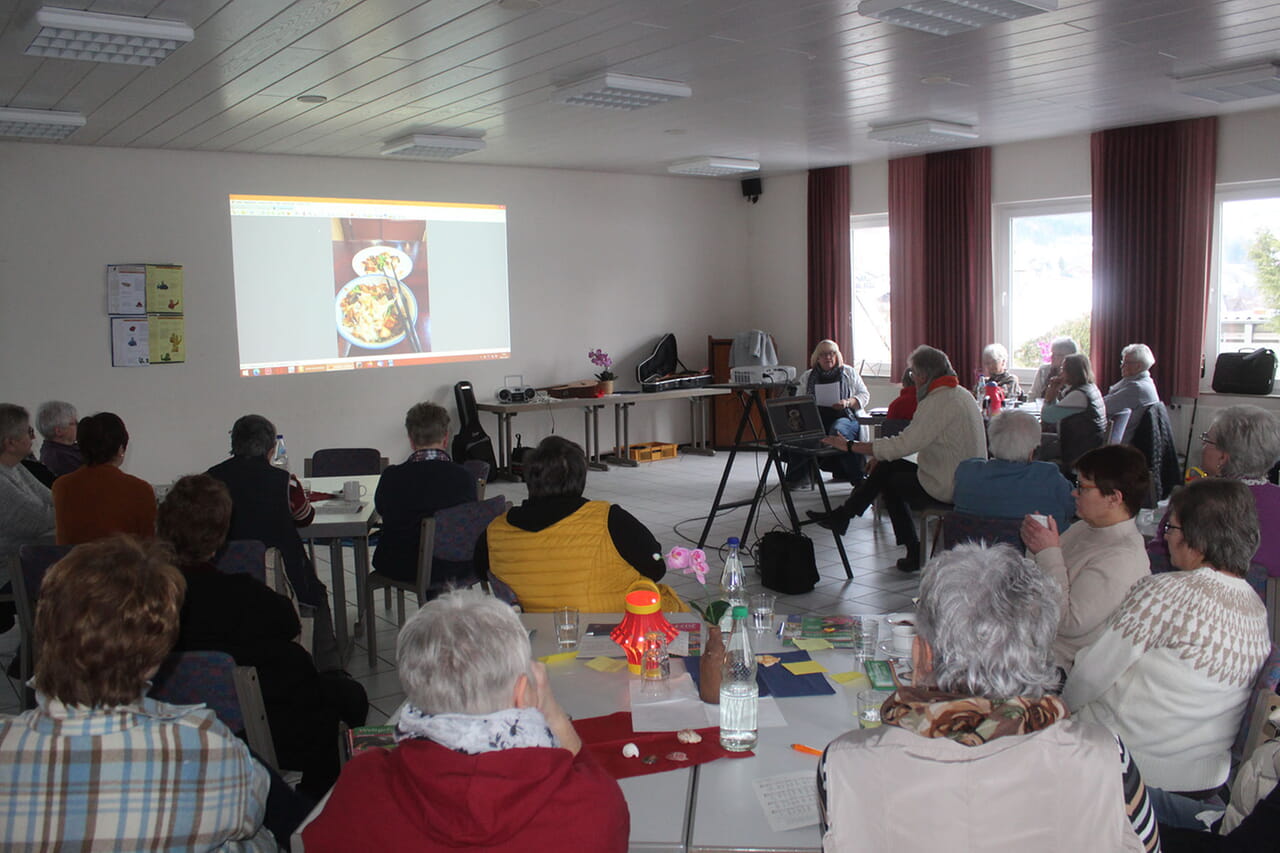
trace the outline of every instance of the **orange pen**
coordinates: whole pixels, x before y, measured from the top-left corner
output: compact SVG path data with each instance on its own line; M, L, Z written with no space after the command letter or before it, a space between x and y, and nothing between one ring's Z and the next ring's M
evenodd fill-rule
M821 757L822 755L822 751L799 743L794 743L789 746L794 750L814 756Z

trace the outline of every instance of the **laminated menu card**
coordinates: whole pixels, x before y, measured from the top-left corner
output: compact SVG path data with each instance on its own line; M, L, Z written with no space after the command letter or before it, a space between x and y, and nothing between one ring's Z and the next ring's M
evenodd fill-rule
M113 317L110 322L112 357L112 365L116 367L139 367L148 365L150 357L149 326L146 317Z

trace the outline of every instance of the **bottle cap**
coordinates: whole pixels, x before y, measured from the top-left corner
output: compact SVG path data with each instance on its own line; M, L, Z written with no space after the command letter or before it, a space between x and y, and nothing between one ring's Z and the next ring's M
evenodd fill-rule
M734 619L745 619L748 614L748 610L746 606L742 605L735 605L732 609L732 615Z
M727 540L727 544L730 546L739 546L740 540L736 537L729 537Z

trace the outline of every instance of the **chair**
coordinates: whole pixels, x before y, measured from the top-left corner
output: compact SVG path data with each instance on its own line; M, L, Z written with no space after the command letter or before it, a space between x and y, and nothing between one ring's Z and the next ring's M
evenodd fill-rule
M12 580L21 640L20 659L20 677L23 685L30 679L34 671L35 655L35 612L43 577L51 566L69 553L74 546L68 545L24 545L19 550L18 571L13 572ZM34 707L34 694L27 690L24 704L28 707Z
M1277 688L1280 684L1280 645L1273 643L1270 654L1254 683L1249 702L1242 718L1231 750L1233 757L1244 761L1267 736L1266 732L1270 710L1280 705L1280 697L1276 696Z
M1133 411L1127 409L1123 409L1114 413L1108 413L1107 417L1108 423L1108 444L1119 444L1123 443L1124 434Z
M954 505L934 501L923 507L912 507L920 510L919 531L920 555L921 567L937 549L938 538L941 534L941 524L948 512L952 511ZM928 538L930 523L936 520L940 523L932 540Z
M1012 545L1021 553L1025 553L1025 546L1020 535L1021 519L1000 518L976 515L954 511L943 514L941 524L942 546L944 550L949 550L957 545L967 542L985 542L991 544L1004 543Z
M232 732L244 732L249 747L274 770L279 770L256 669L252 667L237 666L230 654L218 651L188 651L170 654L152 680L151 698L177 705L207 705Z
M1267 612L1271 638L1273 643L1280 644L1280 578L1270 577L1266 580L1265 591L1263 597Z
M370 666L376 665L376 630L373 597L375 589L398 590L398 620L401 625L405 621L404 592L414 592L420 607L428 598L428 593L440 587L432 585L432 561L438 559L461 563L471 561L479 538L490 522L508 509L509 505L504 496L499 495L484 501L471 502L437 511L434 516L422 519L418 558L417 577L410 581L396 579L375 571L371 572L366 580L364 597L366 634Z
M248 574L266 584L266 547L262 542L255 540L233 540L227 542L214 560L216 567L225 574Z
M380 474L389 464L389 460L381 455L376 448L328 448L317 450L313 456L304 459L304 477L315 477Z

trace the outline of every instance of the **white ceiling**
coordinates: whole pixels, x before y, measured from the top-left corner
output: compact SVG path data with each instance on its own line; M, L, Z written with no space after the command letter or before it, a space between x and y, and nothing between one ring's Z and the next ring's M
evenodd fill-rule
M1276 97L1225 107L1176 94L1167 76L1280 57L1280 3L1266 0L1060 0L1058 11L947 38L897 28L856 14L857 0L547 0L510 3L534 8L512 10L489 0L56 0L61 7L182 20L195 29L195 40L152 69L25 56L39 0L0 0L0 106L80 111L89 121L64 144L366 157L376 157L383 141L417 131L484 136L488 147L453 162L560 167L661 174L669 161L708 154L760 160L765 175L902 155L911 151L867 140L869 126L924 117L977 125L981 136L969 144L997 144L1155 121L1280 105ZM684 81L693 88L692 98L630 112L564 106L549 100L553 86L604 69ZM328 96L321 106L297 102L304 93ZM925 84L928 76L948 77L950 82Z

